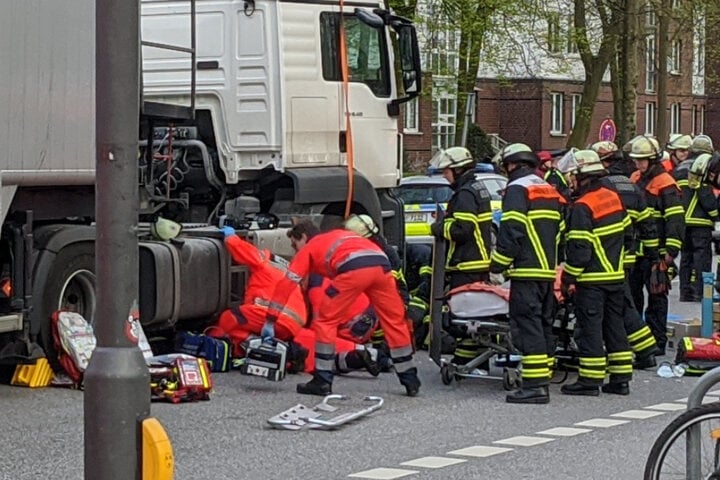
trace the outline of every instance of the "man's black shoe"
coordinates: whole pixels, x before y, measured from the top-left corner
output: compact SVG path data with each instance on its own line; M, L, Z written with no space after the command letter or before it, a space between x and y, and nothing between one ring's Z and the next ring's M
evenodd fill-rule
M628 382L618 382L614 383L610 383L604 384L601 388L602 392L611 394L624 395L629 395L630 391Z
M380 374L381 370L381 365L376 361L372 359L371 353L367 350L364 349L359 351L359 356L362 361L367 372L376 377Z
M654 354L651 354L646 356L636 358L635 362L633 364L633 368L641 370L655 367L657 365Z
M592 386L584 385L578 382L564 385L561 388L561 393L568 395L593 396L599 396L599 388L596 386Z
M529 388L522 388L511 393L506 396L506 403L527 404L547 404L550 400L549 394L547 386L541 386L543 387Z
M323 381L317 378L314 378L308 382L304 384L297 384L296 391L301 394L324 396L328 395L332 393L332 384Z
M421 384L420 380L417 375L417 368L411 368L406 371L397 374L401 384L405 387L406 391L406 395L410 397L414 397L418 395Z

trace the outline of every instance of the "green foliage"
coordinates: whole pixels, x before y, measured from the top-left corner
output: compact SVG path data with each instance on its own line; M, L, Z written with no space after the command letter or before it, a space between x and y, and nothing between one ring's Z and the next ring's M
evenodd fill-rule
M468 127L466 148L470 151L474 159L480 162L487 156L493 156L495 153L489 138L483 130L472 122Z

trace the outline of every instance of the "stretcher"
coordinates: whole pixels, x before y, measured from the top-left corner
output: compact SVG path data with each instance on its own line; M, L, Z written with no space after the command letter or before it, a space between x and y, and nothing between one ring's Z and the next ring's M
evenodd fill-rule
M321 402L313 407L308 407L302 404L298 404L268 419L268 423L274 428L290 430L313 429L332 430L365 416L381 408L384 402L383 398L378 396L367 396L362 400L369 405L359 410L343 413L333 416L325 415L336 413L339 407L329 404L334 400L344 401L349 400L347 396L336 394L326 395Z

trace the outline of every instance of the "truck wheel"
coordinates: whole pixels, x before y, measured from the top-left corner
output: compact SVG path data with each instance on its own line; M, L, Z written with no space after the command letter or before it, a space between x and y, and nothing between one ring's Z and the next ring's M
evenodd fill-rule
M58 310L66 310L80 313L94 328L97 308L97 299L95 265L95 247L93 243L87 242L78 242L65 247L57 254L49 271L46 281L46 287L41 299L36 303L39 310L37 314L41 322L40 333L40 340L49 362L54 371L62 373L62 368L57 361L57 353L54 347L51 326L51 315Z

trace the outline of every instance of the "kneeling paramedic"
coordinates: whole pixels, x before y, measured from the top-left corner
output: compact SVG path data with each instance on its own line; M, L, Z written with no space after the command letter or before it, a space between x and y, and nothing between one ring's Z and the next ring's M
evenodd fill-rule
M283 304L293 284L298 284L312 273L331 279L332 286L325 291L326 296L313 320L313 329L316 333L315 370L312 381L297 386L297 392L303 394L326 395L331 393L335 360L335 344L339 325L345 313L361 293L366 294L376 312L387 342L396 373L408 396L417 396L421 385L414 362L410 331L405 320L405 308L397 289L388 258L374 242L344 229L335 229L315 236L299 249L289 266L287 275L276 287L272 298L274 303ZM263 331L263 337L273 337L276 316L269 313Z
M562 210L566 201L554 187L535 175L539 159L526 144L510 144L498 153L497 159L508 173L508 183L503 197L502 214L495 251L491 254L490 281L495 284L503 283L505 270L511 280L509 310L510 324L513 336L513 342L522 354L522 388L507 395L506 401L510 403L528 403L537 404L549 402L548 386L550 382L556 342L552 329L554 301L554 284L556 272L558 244L564 229Z
M604 185L600 178L607 174L597 153L591 150L579 150L574 155L577 165L574 184L578 186L577 198L572 206L568 227L565 264L562 279L563 291L570 294L574 291L577 321L575 339L579 352L579 374L576 383L563 385L561 389L562 394L597 396L601 385L603 392L624 395L629 393L628 383L632 377L632 354L624 327L623 314L625 271L623 267L624 251L633 248L631 221L617 192ZM607 369L610 383L603 385Z

